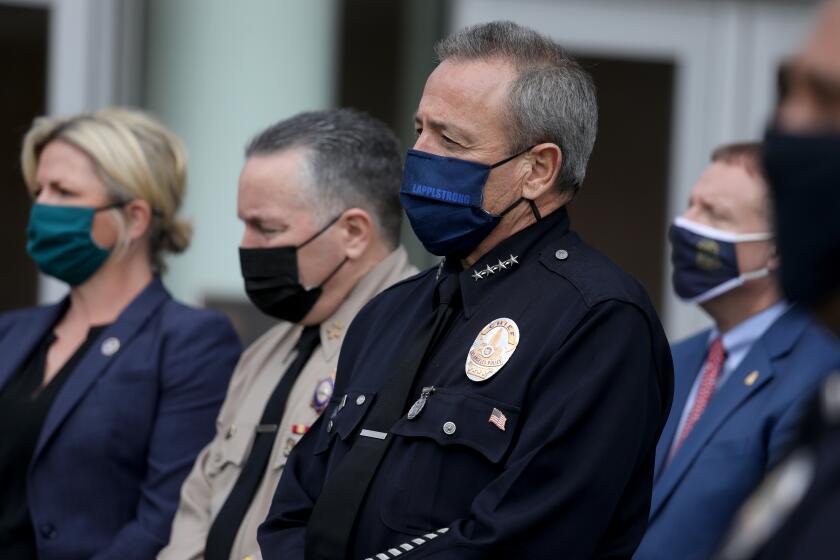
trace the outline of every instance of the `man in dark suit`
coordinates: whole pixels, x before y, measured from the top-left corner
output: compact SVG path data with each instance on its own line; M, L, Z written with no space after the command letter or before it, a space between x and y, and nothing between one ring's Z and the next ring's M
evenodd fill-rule
M792 441L806 400L832 368L840 367L840 346L805 313L782 298L777 281L778 260L772 230L767 186L760 168L760 144L738 144L716 149L711 163L692 190L689 207L671 228L674 270L673 285L680 298L699 304L714 320L714 326L674 346L675 384L674 406L658 445L650 526L635 556L638 560L710 558L737 509L768 470L780 460Z

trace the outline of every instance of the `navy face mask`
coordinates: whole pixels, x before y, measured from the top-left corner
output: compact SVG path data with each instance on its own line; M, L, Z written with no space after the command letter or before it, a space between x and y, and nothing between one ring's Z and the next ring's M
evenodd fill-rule
M840 289L840 133L793 134L771 129L765 134L764 166L774 198L779 252L782 260L780 276L783 291L788 299L810 306L818 304Z
M496 226L502 217L526 199L521 198L498 214L492 214L483 209L483 191L491 170L507 163L530 150L529 148L491 165L455 158L440 156L412 149L408 149L400 195L401 202L416 235L430 253L440 256L462 257L468 255ZM538 221L541 217L535 203L529 200L533 212Z
M703 303L741 286L747 281L766 276L770 273L767 267L741 274L738 265L736 251L736 243L771 240L774 235L767 233L737 234L700 224L678 217L670 228L669 235L672 246L672 257L673 269L672 282L674 290L680 298L689 303Z

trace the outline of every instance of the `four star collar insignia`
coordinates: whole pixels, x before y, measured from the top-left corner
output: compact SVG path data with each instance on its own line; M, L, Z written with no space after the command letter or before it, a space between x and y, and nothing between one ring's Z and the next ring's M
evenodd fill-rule
M511 318L499 318L490 322L480 331L468 352L465 367L466 376L472 381L477 382L486 381L496 374L508 361L518 346L520 339L520 334L518 326Z
M474 269L471 276L476 281L486 278L502 270L505 270L515 265L519 264L518 257L511 254L506 260L499 259L497 264L489 265L482 269Z

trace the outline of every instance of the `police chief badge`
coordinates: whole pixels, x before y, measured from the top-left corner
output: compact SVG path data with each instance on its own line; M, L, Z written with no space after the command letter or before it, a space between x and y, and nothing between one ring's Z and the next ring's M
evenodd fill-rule
M466 374L469 379L476 382L486 381L496 374L508 361L518 346L520 339L520 334L517 324L510 318L498 318L486 325L479 333L469 350L465 366Z

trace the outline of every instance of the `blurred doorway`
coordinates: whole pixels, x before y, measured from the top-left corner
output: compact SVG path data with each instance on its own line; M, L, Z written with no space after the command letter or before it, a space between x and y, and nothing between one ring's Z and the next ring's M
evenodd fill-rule
M0 89L0 240L0 261L5 274L0 274L0 311L34 305L38 296L38 277L35 265L27 255L25 229L29 213L30 201L23 183L19 162L20 148L23 136L35 117L46 112L48 32L49 9L42 7L21 7L0 4L0 51L7 54L0 58L0 73L3 77L3 85Z
M413 145L415 137L413 117L427 77L435 67L434 44L445 35L449 16L448 10L450 2L443 0L346 0L341 4L338 97L338 106L358 108L384 121L396 133L405 149ZM407 219L404 218L401 239L408 252L411 262L422 269L435 265L440 258L427 253L412 231Z
M601 251L642 283L659 312L663 312L664 294L666 231L664 218L667 214L668 189L672 135L674 80L674 62L584 56L577 58L591 74L597 87L599 111L599 130L584 186L570 206L571 225L589 243Z

